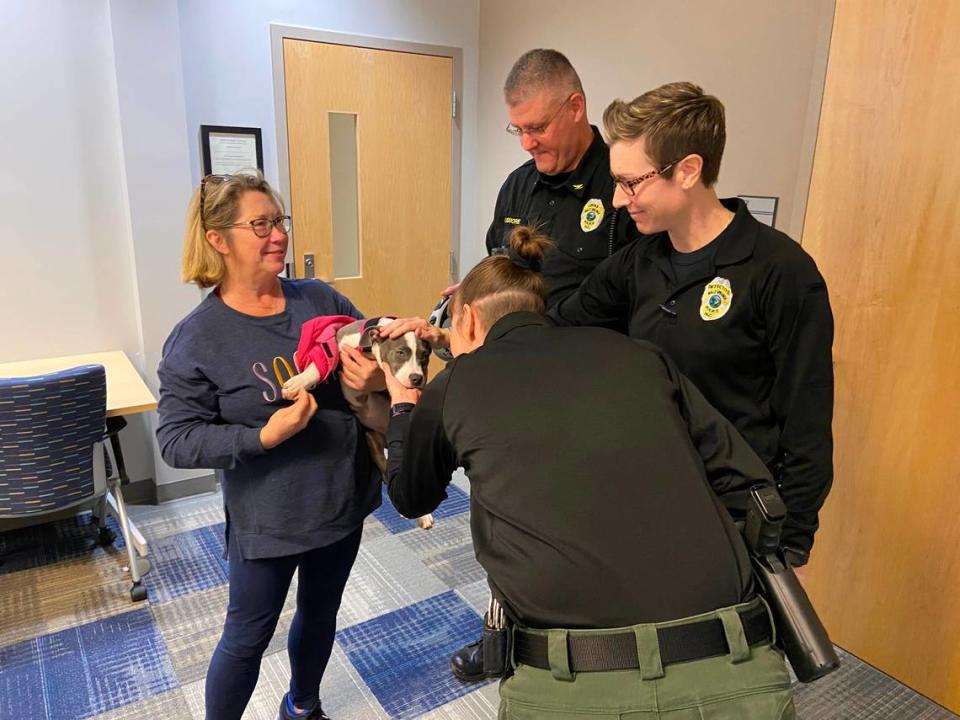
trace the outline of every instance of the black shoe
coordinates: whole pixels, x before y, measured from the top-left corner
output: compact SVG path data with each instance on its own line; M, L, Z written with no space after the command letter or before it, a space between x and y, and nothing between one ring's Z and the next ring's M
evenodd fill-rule
M461 648L451 656L451 671L455 677L464 682L473 682L500 676L495 673L488 673L484 671L483 641L479 640Z
M281 700L281 705L278 713L277 720L332 720L325 714L319 701L309 713L295 715L289 712L287 706L287 695L285 694Z

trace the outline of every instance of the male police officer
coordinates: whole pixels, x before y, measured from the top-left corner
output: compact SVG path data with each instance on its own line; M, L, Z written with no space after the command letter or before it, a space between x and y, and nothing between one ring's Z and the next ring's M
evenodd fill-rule
M471 528L477 558L489 574L491 589L513 622L514 651L498 653L501 664L516 660L515 673L501 684L500 719L543 720L574 716L609 720L626 717L783 720L794 718L788 673L781 653L772 648L769 615L754 594L746 548L725 505L742 513L746 488L771 482L769 472L743 439L657 347L602 328L552 328L542 315L546 294L533 239L513 243L510 256L486 258L468 274L454 297L450 344L456 359L422 392L402 387L385 368L393 408L389 432L388 490L395 507L406 516L419 516L438 507L454 469L462 465L471 483Z
M556 247L544 258L543 271L549 290L548 306L553 306L575 289L597 264L634 237L634 230L625 213L617 213L611 206L614 184L609 173L609 153L598 129L590 124L587 117L585 96L580 79L567 58L556 50L534 49L521 56L512 67L503 88L509 116L507 132L518 137L522 147L532 158L510 174L498 194L493 219L485 239L488 254L503 252L510 232L519 225L536 226L554 241Z
M609 172L609 151L598 129L588 122L585 96L580 78L567 58L557 50L533 49L521 56L510 70L503 89L509 117L507 132L518 137L522 147L532 158L510 174L498 194L493 219L485 239L489 255L505 252L510 232L520 225L534 226L547 234L555 244L543 260L542 273L548 287L548 308L570 295L598 264L637 236L627 215L611 207L614 185ZM452 672L462 680L477 680L491 675L483 670L482 646L478 641L458 650L451 659ZM624 323L612 322L608 325L621 330Z

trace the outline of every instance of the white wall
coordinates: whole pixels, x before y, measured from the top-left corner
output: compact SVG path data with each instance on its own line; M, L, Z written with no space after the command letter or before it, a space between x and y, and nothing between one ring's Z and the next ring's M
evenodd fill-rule
M0 271L5 300L0 333L0 361L120 349L126 352L155 393L160 346L173 323L196 303L199 296L178 282L178 262L185 205L190 183L175 1L169 0L47 0L0 4L0 91L5 100L2 164L0 168L0 210L10 230ZM154 477L160 482L181 477L156 459L153 436L154 414L133 416L122 437L128 473L133 481ZM173 69L177 82L160 80Z
M0 362L120 348L137 358L140 350L129 227L124 196L122 154L112 40L106 2L47 1L41 2L0 2L0 93L4 106L0 150L0 216L5 227L0 282L4 299L0 328Z
M810 174L834 5L834 0L685 0L625 3L618 0L595 0L588 5L572 0L484 0L481 6L480 143L481 147L477 241L489 223L497 191L509 171L527 159L516 140L502 131L507 119L501 88L512 63L526 50L537 47L555 48L566 54L580 74L587 95L590 120L600 126L604 107L615 97L629 99L663 83L686 79L697 83L726 104L727 142L718 188L721 195L751 194L780 196L777 226L799 240Z
M463 180L461 190L461 246L472 245L476 224L477 96L479 27L479 0L306 0L239 1L233 0L179 0L188 133L195 149L200 124L262 127L266 179L278 184L273 75L269 30L270 23L420 43L457 47L463 49L462 154ZM200 178L199 155L192 151L192 170L195 181Z
M0 213L7 227L0 277L4 298L0 337L0 362L5 361L122 349L142 371L144 366L135 263L126 189L113 45L108 3L102 0L0 3L0 97L5 98L0 171ZM156 476L150 439L144 417L137 417L122 435L127 470L133 481Z
M179 274L185 210L192 188L190 173L190 150L187 134L177 8L174 0L110 0L110 23L114 48L117 101L120 112L120 136L124 160L125 198L128 209L132 254L131 269L137 281L135 297L142 348L141 372L155 396L160 393L156 371L161 358L162 345L173 326L201 300L199 289L180 283ZM131 427L123 439L125 456L134 447L146 465L135 478L153 477L158 485L209 473L201 470L178 471L168 467L160 457L155 438L156 413L130 417Z

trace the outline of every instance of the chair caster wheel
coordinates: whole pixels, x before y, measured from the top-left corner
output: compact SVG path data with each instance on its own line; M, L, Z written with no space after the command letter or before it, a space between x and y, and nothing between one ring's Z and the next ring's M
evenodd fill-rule
M142 582L137 582L133 584L130 593L132 602L139 602L147 599L147 591Z
M98 540L98 544L103 547L109 546L113 544L116 538L116 534L109 528L105 527L99 529Z

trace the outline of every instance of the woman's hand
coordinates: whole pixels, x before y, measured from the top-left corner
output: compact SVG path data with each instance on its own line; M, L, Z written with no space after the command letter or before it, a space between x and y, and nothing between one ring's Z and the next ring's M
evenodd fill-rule
M299 389L294 397L291 405L280 409L273 413L266 424L260 431L260 441L264 449L268 450L277 446L305 428L310 419L315 413L317 409L317 402L311 393L303 389Z
M399 403L411 403L415 404L419 401L421 394L421 390L412 388L408 388L400 383L396 378L390 368L388 363L384 362L381 365L386 382L386 387L391 399L391 405L395 405Z
M420 338L427 342L432 346L443 347L449 347L449 331L431 325L425 319L417 317L397 319L380 328L380 336L389 339L394 339L412 330Z
M376 360L368 359L359 349L348 346L343 346L340 356L341 364L341 375L345 384L353 390L366 393L385 390L386 386L382 372Z

